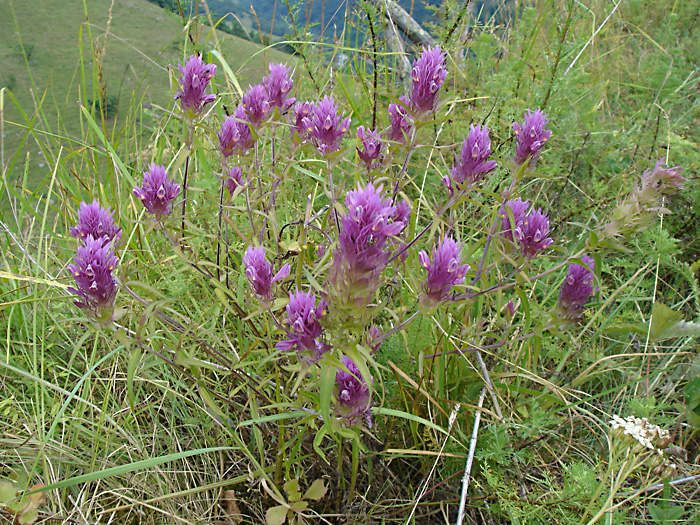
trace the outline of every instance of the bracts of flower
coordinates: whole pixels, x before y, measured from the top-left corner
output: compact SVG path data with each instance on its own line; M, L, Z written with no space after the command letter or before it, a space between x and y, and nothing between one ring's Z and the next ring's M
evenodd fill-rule
M581 259L582 265L578 263L571 263L565 280L561 287L556 311L558 320L562 326L572 325L578 322L582 319L585 306L594 292L594 260L585 254Z
M261 246L255 247L249 246L245 253L243 261L246 275L255 293L263 302L267 303L272 299L273 295L272 287L273 283L288 276L291 268L287 262L277 273L273 275L273 266L266 258L265 249Z
M226 188L232 197L237 187L244 185L242 171L239 166L232 166L227 170L223 176L223 183Z
M438 45L434 48L429 47L423 50L422 56L414 62L411 75L412 83L412 88L410 97L411 107L415 110L417 114L430 112L436 107L439 97L439 92L448 74L445 64L446 53L442 52Z
M549 247L554 241L548 237L550 231L548 216L539 209L532 208L528 214L529 201L516 198L506 202L503 209L502 220L502 232L506 238L517 245L523 257L527 260L531 259ZM513 212L513 223L511 224L507 209Z
M144 180L142 186L134 188L133 192L135 196L141 200L148 213L152 215L157 221L171 214L175 198L180 194L180 185L175 183L174 179L168 180L165 167L152 163L149 168L144 174Z
M528 109L525 114L524 122L522 124L517 122L513 122L513 129L516 136L516 153L514 159L515 164L519 166L527 162L529 167L534 167L541 153L542 148L551 136L552 132L546 128L548 122L548 116L539 109L532 111Z
M409 100L405 95L400 97L398 102L391 103L388 107L388 113L390 120L390 127L389 136L390 140L402 143L405 143L406 137L412 128L412 124L408 114L408 107L411 105Z
M322 155L327 155L339 149L342 138L349 129L350 122L350 118L338 114L338 107L333 97L324 96L323 100L311 106L311 113L307 116L302 118L302 123L315 146Z
M447 175L443 180L443 184L447 187L451 194L454 193L453 182L462 191L466 191L482 180L486 174L493 170L497 165L496 161L487 160L491 153L491 143L488 127L477 125L472 124L468 136L463 142L461 154L453 168L451 180Z
M263 78L262 83L266 91L267 101L272 108L278 108L281 114L291 107L295 103L296 99L292 97L287 98L288 93L292 90L294 84L290 74L290 70L285 64L275 64L269 63L269 74Z
M372 404L370 389L361 374L356 364L349 357L343 356L343 364L347 370L336 369L335 402L334 414L345 426L358 426L364 423L371 428L372 424L371 410Z
M89 235L96 239L105 238L109 241L118 241L121 237L122 233L122 229L115 224L113 214L109 208L104 208L95 200L90 204L81 202L78 214L78 222L75 227L69 229L70 234L75 238L85 240Z
M363 126L359 126L357 130L357 136L362 145L356 148L360 159L364 162L368 172L375 167L382 164L384 157L382 154L382 137L378 130L371 130L367 129Z
M240 103L236 109L234 116L227 116L224 120L221 129L218 133L219 145L219 150L224 159L226 159L235 153L239 155L244 155L254 146L255 142L250 129L250 124L246 110Z
M114 303L117 291L117 285L112 273L118 263L118 259L114 254L109 240L105 237L95 238L89 234L84 240L84 244L78 247L77 254L74 259L74 264L69 264L68 269L75 280L77 288L68 288L69 291L79 296L79 300L75 302L76 306L86 310L97 321L105 323L111 320L114 310Z
M271 108L267 98L267 91L263 85L259 84L248 87L241 100L241 106L244 110L247 119L252 125L256 129L260 127L267 118Z
M348 211L340 220L339 244L334 255L333 265L330 271L330 294L331 312L334 317L334 322L339 324L362 325L357 320L365 318L367 307L379 285L381 275L391 256L390 241L398 236L407 226L411 210L405 200L396 205L390 198L384 196L382 186L376 188L370 183L363 188L358 185L357 189L348 192L345 201ZM344 310L344 314L340 314L340 310Z
M216 72L216 66L212 64L205 64L200 55L192 55L184 66L179 66L181 74L180 83L180 90L176 93L175 97L179 102L182 110L188 118L195 118L199 116L206 105L216 100L216 95L212 94L206 94L206 89Z
M326 302L322 299L317 306L315 294L298 291L294 294L290 294L289 301L286 310L289 327L287 331L288 339L281 341L276 345L279 350L286 351L296 349L301 361L308 365L316 364L324 354L330 349L330 345L322 341L323 330L320 321L326 314Z
M426 251L420 251L419 256L421 264L427 271L428 275L423 287L424 294L421 300L421 306L429 311L448 299L450 291L454 285L463 283L470 265L463 263L461 256L461 245L448 236L442 239L432 251L432 263Z

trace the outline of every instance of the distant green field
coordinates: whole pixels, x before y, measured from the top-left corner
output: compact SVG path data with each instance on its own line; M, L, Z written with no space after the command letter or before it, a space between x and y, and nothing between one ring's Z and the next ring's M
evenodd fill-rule
M173 68L195 49L189 40L185 49L186 31L178 18L145 0L62 0L8 0L0 3L0 88L4 88L2 135L4 158L9 159L22 145L26 121L12 99L13 96L39 133L47 131L76 139L84 135L80 119L80 103L88 106L101 97L96 89L98 73L102 75L105 105L108 114L107 129L119 130L133 98L140 107L150 108L169 107L175 89L167 68ZM205 52L219 47L244 89L248 83L258 83L267 70L267 60L290 62L291 56L274 50L263 50L260 46L218 31L214 35L207 26L199 26L199 33L194 39ZM26 140L21 152L29 161L29 177L37 180L47 175L49 167L42 160L40 150ZM217 89L223 93L228 89L220 66ZM95 53L103 53L100 70L92 70L99 61Z

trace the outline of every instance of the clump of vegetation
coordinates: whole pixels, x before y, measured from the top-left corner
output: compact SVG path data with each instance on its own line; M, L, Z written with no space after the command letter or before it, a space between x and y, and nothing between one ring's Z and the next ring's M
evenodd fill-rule
M19 524L43 518L90 522L281 524L327 522L340 515L348 523L607 523L697 520L699 365L693 351L700 333L697 268L675 214L696 191L694 157L677 157L675 148L698 139L689 126L698 74L655 39L672 33L677 50L695 46L675 3L667 20L639 21L643 0L622 7L557 0L538 7L519 3L509 26L472 25L467 9L443 9L454 30L437 36L438 44L418 46L412 59L395 52L396 41L377 23L385 15L366 4L354 22L355 46L297 41L298 65L270 62L261 82L244 88L220 52L207 50L197 19L186 25L180 61L169 70L173 102L144 127L134 104L126 116L107 115L106 98L80 110L84 133L60 143L26 123L26 138L38 142L54 171L34 187L18 172L18 154L3 155L1 223L5 248L0 263L1 327L8 348L0 360L7 396L0 404L0 419L8 452L0 453L7 480L0 482L0 513ZM664 76L641 76L635 65L642 57ZM124 119L122 132L106 133L106 117Z

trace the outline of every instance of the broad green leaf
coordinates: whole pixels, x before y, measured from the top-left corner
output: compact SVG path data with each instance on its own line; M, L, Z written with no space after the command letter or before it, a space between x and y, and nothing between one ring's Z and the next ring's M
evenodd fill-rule
M299 482L295 479L291 479L284 483L284 490L288 497L288 500L291 502L299 501L301 498L301 494L299 490Z
M308 508L308 502L304 501L297 501L291 505L291 509L295 511L296 512L300 512Z
M304 495L304 499L311 499L317 501L321 500L325 495L328 489L322 479L316 479L313 483L307 490Z
M661 339L665 332L682 320L682 313L673 310L662 303L658 302L655 302L652 307L652 313L650 333L650 338L655 341Z
M273 507L269 508L266 513L266 525L282 525L285 523L287 515L287 507L280 505Z
M38 509L33 507L27 509L23 512L20 515L17 519L17 524L31 524L35 522L38 518Z
M14 483L4 482L0 484L0 505L4 505L8 502L12 500L16 497L16 489Z

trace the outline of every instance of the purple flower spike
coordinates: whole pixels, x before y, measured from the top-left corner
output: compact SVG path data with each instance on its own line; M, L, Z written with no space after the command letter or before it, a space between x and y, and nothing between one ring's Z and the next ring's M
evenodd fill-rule
M678 166L671 168L663 168L667 158L663 158L657 161L653 170L646 170L642 176L642 191L652 188L659 191L663 195L671 195L679 191L684 189L684 184L688 180L681 175L682 169Z
M357 148L357 151L360 158L365 164L368 170L371 170L376 161L380 164L382 163L383 157L381 153L382 147L382 137L378 130L366 130L364 126L360 126L357 130L358 139L362 142L362 146Z
M144 180L142 186L134 188L133 192L135 196L141 200L146 209L155 219L159 220L163 217L170 215L173 206L173 202L180 192L180 186L174 182L174 178L168 181L165 167L152 163L149 168L144 174Z
M325 155L333 152L339 149L342 138L349 128L350 122L350 118L344 118L338 115L338 107L333 97L324 96L323 100L318 103L313 105L311 115L302 119L302 123L313 140L314 144L321 154Z
M530 259L546 249L553 243L552 239L548 238L550 228L547 213L542 213L540 209L534 209L528 213L524 212L529 206L529 201L518 198L507 202L505 206L509 207L513 211L514 223L515 228L511 230L511 225L507 214L503 213L502 223L503 235L518 245L523 255L526 259Z
M310 134L303 121L311 115L314 106L313 103L307 102L296 102L293 108L291 117L293 140L298 143L308 140Z
M245 108L241 104L237 108L233 117L229 116L225 118L221 129L218 133L219 142L220 146L219 149L224 158L227 158L235 153L243 155L253 147L255 142L250 130L249 123Z
M325 352L330 349L330 345L323 343L320 339L323 329L319 321L326 313L326 303L323 299L317 306L315 294L297 290L296 294L290 294L290 299L286 308L287 318L291 329L286 331L290 339L277 343L277 348L284 351L295 349L299 352L302 361L310 365L317 363Z
M391 130L388 137L393 141L405 143L405 137L411 129L412 125L408 115L408 107L410 106L410 102L406 96L401 96L398 103L391 103L388 107L388 114L390 118L391 126Z
M266 260L266 256L264 248L260 246L258 247L249 246L244 255L244 263L246 275L255 292L263 301L268 302L272 297L272 284L276 281L284 278L288 276L290 271L289 263L285 264L273 277L273 267L271 263Z
M533 168L539 156L542 148L551 136L552 132L546 128L548 122L548 114L544 114L539 108L535 111L527 110L525 114L525 118L522 124L515 122L513 124L513 129L516 135L516 148L515 163L519 166L526 162L529 157L529 166Z
M263 85L257 84L258 85L248 87L241 100L241 105L243 108L248 121L252 124L254 128L258 128L264 121L267 117L271 109L270 104L267 98L267 91Z
M587 268L577 263L570 263L567 276L561 288L557 306L557 312L559 320L565 325L575 324L583 318L583 312L586 304L589 300L590 296L594 293L594 260L585 254L580 260L589 268Z
M233 196L235 189L239 186L243 185L242 178L242 169L238 166L234 166L229 168L223 179L224 184L230 195Z
M77 288L68 288L69 291L79 296L80 300L75 302L76 306L90 310L92 315L98 320L104 322L109 320L112 314L117 290L116 282L112 275L113 271L118 263L118 259L114 254L110 242L104 242L103 238L97 239L88 234L83 244L79 247L73 264L68 265L68 269L76 281Z
M530 204L528 200L523 200L519 198L509 200L505 203L502 218L502 232L505 237L512 242L515 242L510 220L505 210L505 206L512 210L514 219L513 224L517 230L519 224L522 224L525 218L527 209L529 208Z
M349 372L339 369L336 371L336 382L335 395L336 399L335 410L335 415L348 426L354 426L366 423L370 429L372 425L371 411L372 403L370 391L363 378L356 364L349 357L343 356L343 363Z
M284 112L295 103L296 99L293 97L287 98L287 94L292 90L294 82L290 77L290 70L285 64L275 64L269 63L269 69L270 73L263 78L262 82L267 94L267 99L270 106L279 108L280 112Z
M448 73L445 67L445 63L446 53L442 52L438 45L434 49L430 47L424 50L420 58L414 61L414 66L411 73L412 83L411 101L413 106L417 111L425 113L433 110L437 103L439 96L439 91L445 80Z
M81 202L78 214L78 225L69 229L70 235L77 239L84 239L89 235L96 239L104 238L109 241L118 241L121 237L122 229L116 225L110 208L103 208L96 199L90 204Z
M452 174L452 179L459 185L465 187L469 187L477 183L482 180L485 174L493 170L497 165L496 161L488 161L488 158L491 153L491 141L489 137L489 129L485 125L483 129L478 125L474 126L472 123L469 133L462 146L461 155L453 169Z
M447 299L452 287L456 284L464 283L465 275L470 268L468 264L462 262L461 253L461 245L448 236L442 239L432 252L433 257L431 262L426 251L420 251L419 258L421 265L428 271L428 277L423 287L428 303L433 305Z
M201 113L205 105L215 101L216 95L212 94L206 95L205 91L216 71L216 66L212 64L205 64L199 55L192 55L184 66L179 66L182 75L180 79L181 89L175 94L175 99L180 101L180 105L183 112L190 113L190 116L195 117Z

